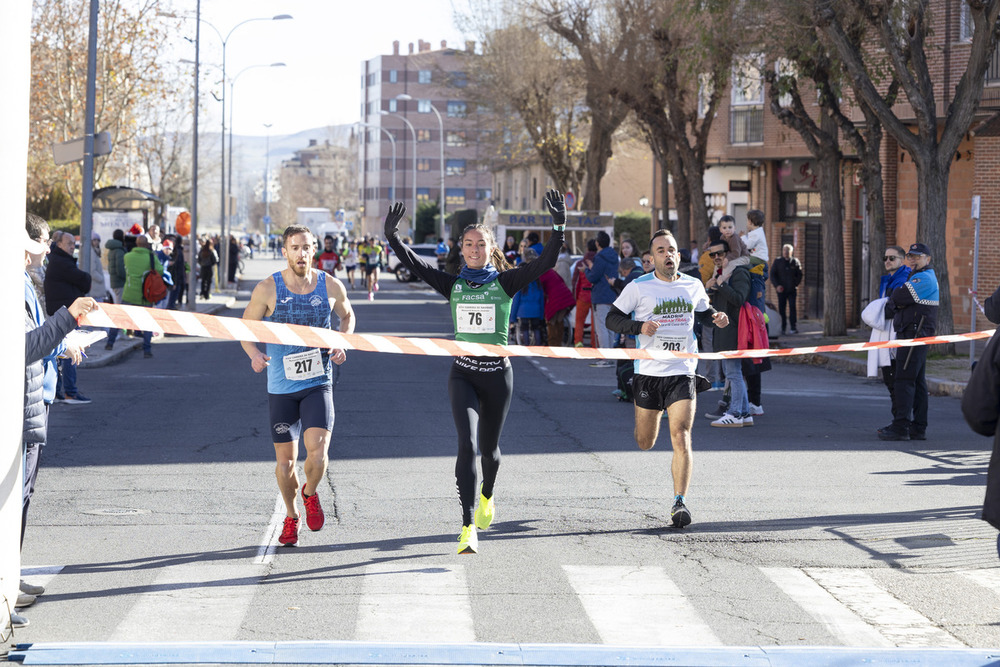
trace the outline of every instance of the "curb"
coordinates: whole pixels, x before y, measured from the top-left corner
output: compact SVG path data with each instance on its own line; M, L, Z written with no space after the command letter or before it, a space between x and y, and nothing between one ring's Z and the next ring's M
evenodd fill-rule
M134 351L140 349L142 344L141 338L125 338L119 337L119 342L112 351L105 351L99 356L85 358L78 367L79 369L100 368L118 363ZM232 308L236 301L236 297L232 296L224 303L216 303L208 304L197 311L206 314L214 314L226 309ZM98 342L103 348L103 343Z
M866 361L829 354L820 353L796 357L772 357L772 362L799 364L806 364L824 366L831 370L856 375L862 377L867 377L867 365ZM941 396L951 396L959 398L963 396L967 383L927 376L926 380L929 394Z

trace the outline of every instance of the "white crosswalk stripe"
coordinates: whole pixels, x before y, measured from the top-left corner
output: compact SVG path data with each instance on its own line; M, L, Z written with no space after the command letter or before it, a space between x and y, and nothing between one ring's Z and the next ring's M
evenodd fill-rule
M187 563L166 568L157 576L148 592L142 593L108 640L113 641L135 641L137 637L147 641L214 641L235 638L255 592L255 588L264 572L263 568L250 562L217 561L197 563Z
M463 642L476 640L470 599L465 570L462 566L411 568L402 567L397 563L372 564L366 567L356 629L356 639L362 641L380 641Z
M563 565L564 569L588 616L603 641L608 644L639 646L656 646L677 645L679 637L683 637L686 646L719 646L721 642L680 590L669 578L662 567L601 566L597 567Z
M866 569L761 567L759 572L806 615L818 623L833 637L831 644L848 647L959 648L967 645L894 595ZM107 641L133 641L140 636L145 641L224 641L236 639L259 584L267 571L259 554L240 563L229 561L186 563L166 568L140 593ZM626 646L677 646L679 636L687 647L712 647L725 645L711 626L698 611L696 601L679 588L663 566L563 565L562 569L585 614L603 644ZM394 561L364 566L353 639L357 641L396 642L471 642L491 640L476 636L473 612L475 602L464 563L409 568ZM956 570L951 576L965 578L1000 597L1000 569ZM23 567L22 576L31 583L51 587L62 566ZM919 573L893 573L895 578L920 577Z
M880 634L803 571L796 568L761 568L762 572L799 606L822 625L845 646L866 646L885 647L892 646L891 642Z
M868 573L858 569L807 568L806 573L852 611L872 626L896 647L965 647L964 643L940 628L927 618L903 603L877 584Z

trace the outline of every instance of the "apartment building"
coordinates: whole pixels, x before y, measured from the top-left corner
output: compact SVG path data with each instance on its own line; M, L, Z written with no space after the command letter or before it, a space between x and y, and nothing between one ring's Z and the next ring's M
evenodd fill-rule
M478 139L481 131L477 109L465 99L466 63L474 54L475 43L469 41L462 50L451 48L442 40L439 50L433 50L430 43L419 40L416 45L409 43L407 53L400 53L400 42L394 41L391 54L377 56L361 64L362 99L360 112L361 138L358 144L359 180L359 198L363 204L362 225L366 233L380 233L383 219L392 200L404 200L410 217L414 212L414 203L443 200L446 214L473 208L480 218L492 200L492 183L487 156Z

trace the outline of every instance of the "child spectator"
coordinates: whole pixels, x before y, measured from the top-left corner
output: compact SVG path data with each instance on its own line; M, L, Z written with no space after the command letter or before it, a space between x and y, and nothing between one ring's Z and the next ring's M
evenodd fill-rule
M764 213L756 209L748 211L747 215L748 231L744 238L745 244L751 256L767 262L769 261L768 247L765 233L763 229L764 221Z
M727 281L736 267L741 265L745 266L750 264L750 254L746 246L736 233L734 217L726 214L720 218L718 225L722 239L727 242L729 249L726 254L723 263L722 273L717 283L723 283Z

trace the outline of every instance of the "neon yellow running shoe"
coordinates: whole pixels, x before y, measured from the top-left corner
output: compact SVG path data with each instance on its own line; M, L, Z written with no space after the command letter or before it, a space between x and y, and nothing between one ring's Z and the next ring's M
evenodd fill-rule
M490 527L495 515L495 504L494 500L495 496L487 499L483 496L481 491L478 506L475 512L474 518L475 526L481 530L486 530ZM480 488L482 492L482 483Z
M478 547L478 540L475 526L474 525L463 526L460 535L458 539L459 543L457 553L460 554L476 554Z

